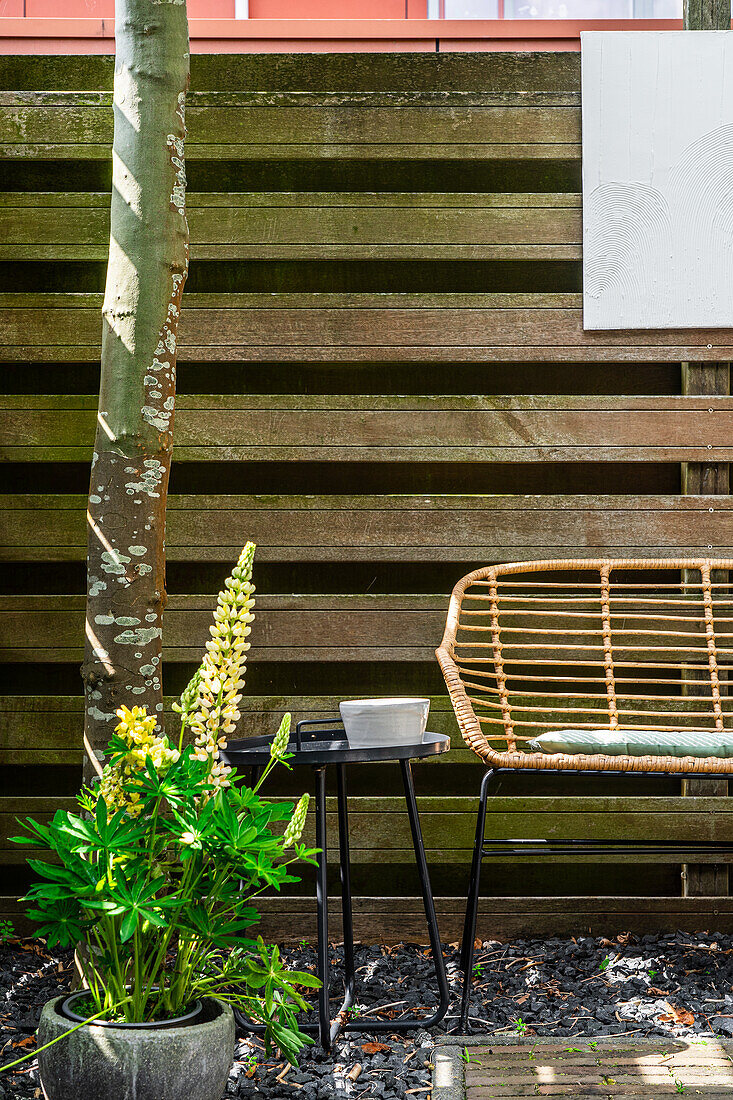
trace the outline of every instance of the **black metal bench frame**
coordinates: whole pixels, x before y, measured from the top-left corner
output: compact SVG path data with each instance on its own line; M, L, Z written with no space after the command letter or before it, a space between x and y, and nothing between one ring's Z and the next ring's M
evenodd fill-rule
M486 857L503 857L563 855L571 859L576 856L591 854L600 856L637 854L660 855L680 854L680 862L699 854L733 855L733 841L680 842L675 840L610 842L606 840L582 839L551 841L544 839L498 839L487 842L484 836L489 799L502 777L533 774L537 776L618 778L621 774L652 778L701 778L700 773L645 771L630 772L557 770L531 771L527 769L489 768L484 775L481 786L463 932L461 944L460 967L464 974L460 1014L460 1031L469 1034L469 1005L480 889L482 860ZM732 771L710 777L733 780Z

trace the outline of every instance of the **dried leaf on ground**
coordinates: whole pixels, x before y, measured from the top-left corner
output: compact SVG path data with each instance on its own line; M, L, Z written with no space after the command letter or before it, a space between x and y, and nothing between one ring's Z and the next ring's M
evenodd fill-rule
M695 1018L693 1014L687 1010L675 1006L667 1002L665 1005L666 1012L657 1018L662 1022L673 1023L678 1026L690 1027L694 1026Z
M366 1042L362 1044L363 1053L372 1054L383 1052L390 1052L390 1045L379 1042Z

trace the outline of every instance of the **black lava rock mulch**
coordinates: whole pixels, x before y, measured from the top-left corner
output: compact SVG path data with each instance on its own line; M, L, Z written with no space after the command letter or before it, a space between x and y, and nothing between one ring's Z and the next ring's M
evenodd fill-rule
M545 1036L595 1036L627 1033L648 1036L733 1035L733 937L713 933L636 936L623 933L613 939L590 937L483 943L476 951L470 1022L477 1032ZM351 1033L338 1040L331 1056L311 1046L297 1068L267 1056L257 1038L244 1038L239 1042L225 1097L318 1100L365 1097L380 1100L429 1100L433 1037L424 1030L408 1035ZM49 953L30 941L0 945L0 1067L32 1049L40 1010L46 1000L69 987L72 972L70 953ZM429 1013L436 1001L430 950L410 944L393 948L357 946L358 1009L353 1017L395 1020L404 1014ZM0 1100L41 1097L36 1062L29 1062L14 1074L0 1074ZM441 1031L455 1028L460 982L456 944L444 950L454 1001ZM304 942L285 953L297 969L315 969L315 950ZM332 951L334 1012L340 1002L339 976L343 950L337 945Z
M638 937L625 932L614 938L580 937L576 939L517 940L507 944L485 943L475 954L470 1014L472 1026L481 1031L562 1036L589 1036L633 1033L646 1036L708 1034L733 1035L733 938L720 933L679 933Z

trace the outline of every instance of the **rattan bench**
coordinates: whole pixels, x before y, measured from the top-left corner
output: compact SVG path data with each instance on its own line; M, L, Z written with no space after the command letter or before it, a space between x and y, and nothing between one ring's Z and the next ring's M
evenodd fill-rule
M733 660L733 560L667 560L611 559L519 562L481 568L465 576L453 589L443 641L436 652L465 743L488 765L481 790L462 949L464 988L461 1022L467 1028L469 981L472 966L482 857L486 855L613 853L621 850L606 841L484 841L487 800L501 774L519 771L601 776L616 773L733 776L733 761L723 754L733 751L733 693L729 693ZM617 741L629 739L629 752L539 751L537 738L550 735L562 743L568 732L606 732ZM634 730L664 742L712 740L720 755L635 754ZM645 851L680 850L681 858L697 850L730 853L733 846L722 842L702 845L657 840Z

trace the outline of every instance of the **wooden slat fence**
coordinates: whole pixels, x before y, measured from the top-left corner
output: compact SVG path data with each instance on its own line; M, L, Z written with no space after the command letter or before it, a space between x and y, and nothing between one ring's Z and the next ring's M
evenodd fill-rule
M452 754L416 769L420 804L444 936L454 938L460 926L480 765L460 743L434 658L452 585L469 568L491 561L548 556L733 554L733 507L729 496L682 496L681 463L733 461L733 398L683 395L681 364L732 359L733 331L582 332L579 59L578 54L194 56L188 154L192 266L181 326L178 409L168 528L170 600L165 635L166 689L171 697L185 685L205 640L214 593L244 540L257 540L258 611L242 731L271 732L285 708L298 717L333 714L340 698L383 693L432 695L432 728L457 736ZM67 806L81 775L80 661L84 598L84 506L94 422L110 185L112 59L102 57L0 58L0 457L4 463L0 521L0 856L5 882L0 910L12 915L28 878L21 854L8 844L16 816ZM729 898L680 898L680 864L618 857L600 864L495 865L487 876L481 924L484 934L723 926L733 917ZM681 798L678 781L566 787L546 776L535 785L507 785L490 814L490 835L733 838L733 817L725 799ZM390 938L424 935L406 822L393 769L375 766L352 775L354 872L359 933ZM313 930L308 887L266 903L270 932L286 936ZM298 791L297 775L282 782L281 794Z

